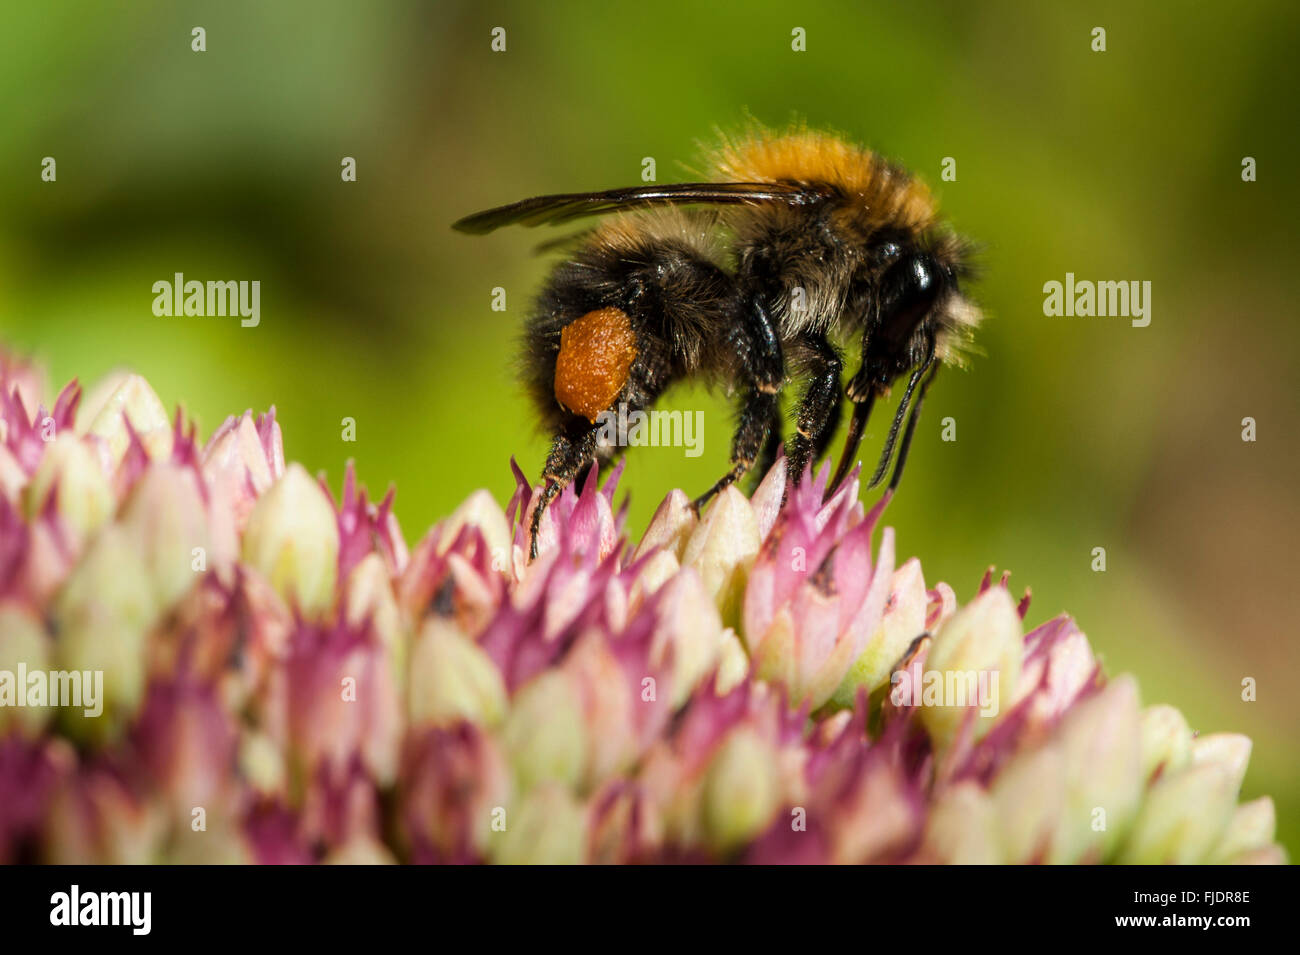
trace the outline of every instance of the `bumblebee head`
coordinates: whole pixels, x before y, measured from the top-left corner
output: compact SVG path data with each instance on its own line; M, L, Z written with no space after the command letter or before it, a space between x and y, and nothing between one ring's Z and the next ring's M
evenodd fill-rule
M871 293L866 300L866 347L863 366L864 375L856 383L859 390L867 386L878 396L883 396L896 378L937 357L941 361L954 361L962 342L979 319L979 310L962 294L962 281L969 273L967 248L958 241L946 239L927 245L888 242L881 247L870 282Z

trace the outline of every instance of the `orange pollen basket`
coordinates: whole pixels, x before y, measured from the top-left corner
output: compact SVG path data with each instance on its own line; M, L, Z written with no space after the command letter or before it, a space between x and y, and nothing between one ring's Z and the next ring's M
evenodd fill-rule
M608 410L626 383L629 370L637 355L636 338L627 314L616 308L608 307L589 312L562 329L560 350L557 359L554 381L554 394L560 405L571 412L585 417L594 423L601 413Z

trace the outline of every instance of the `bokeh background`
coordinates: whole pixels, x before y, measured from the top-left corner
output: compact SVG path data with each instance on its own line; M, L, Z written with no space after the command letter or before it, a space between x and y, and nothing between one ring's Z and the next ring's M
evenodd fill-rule
M1146 701L1176 703L1197 729L1247 731L1256 741L1245 796L1274 795L1282 842L1300 848L1296 547L1300 531L1297 374L1295 100L1300 9L1293 2L1043 4L1027 2L574 3L222 2L50 2L0 10L0 342L43 359L54 383L131 366L210 432L228 413L277 406L288 453L338 486L348 457L373 492L397 484L397 512L411 541L478 486L510 494L509 456L537 475L546 447L511 373L512 341L548 261L531 253L544 234L520 229L472 239L448 228L459 215L529 195L635 184L649 155L662 182L687 177L716 128L800 119L837 129L907 164L935 187L951 220L984 245L982 354L967 372L941 374L931 394L901 495L888 513L903 551L969 599L986 565L1013 570L1012 586L1032 586L1031 624L1069 609L1113 669L1138 672ZM704 455L692 460L673 448L635 450L624 480L636 535L668 488L700 492L726 467L731 414L723 397L684 389L667 406L705 410ZM1152 281L1152 324L1139 330L1123 319L1044 317L1042 285L1070 271L1081 278ZM180 271L195 279L260 279L262 324L245 329L233 318L155 318L151 285ZM357 158L358 182L340 181L341 157ZM57 158L57 183L40 181L42 157ZM957 159L957 181L939 182L942 157ZM490 51L490 30L506 27L507 52ZM956 418L957 442L940 441L940 419ZM1241 181L1244 156L1258 160L1258 182ZM206 28L207 52L191 52L192 27ZM1091 51L1093 27L1107 29L1107 52ZM1106 547L1107 572L1091 570L1093 547ZM507 289L507 312L489 308L495 286ZM792 28L806 29L807 52L791 51ZM356 443L342 442L342 418L356 419ZM1258 681L1257 702L1240 699L1245 677ZM1240 437L1245 416L1257 420L1257 442ZM875 422L866 454L879 447L884 423Z

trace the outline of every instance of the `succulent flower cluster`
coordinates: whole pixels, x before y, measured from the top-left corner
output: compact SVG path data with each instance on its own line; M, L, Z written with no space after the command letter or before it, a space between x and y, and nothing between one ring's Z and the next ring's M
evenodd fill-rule
M989 576L964 608L945 583L928 589L917 559L897 563L892 529L877 530L886 501L865 512L855 476L823 505L824 474L803 482L782 508L785 466L780 461L751 498L729 488L699 517L680 490L669 495L634 548L615 504L616 470L599 488L595 471L555 501L541 525L539 559L529 563L526 534L535 493L520 471L506 511L480 490L408 551L388 497L373 504L348 470L340 499L283 454L275 412L229 418L203 445L140 377L118 375L84 398L74 382L45 411L36 372L0 357L0 746L0 861L99 862L839 862L1281 862L1270 799L1237 804L1251 742L1238 734L1195 735L1175 708L1141 705L1133 677L1105 678L1084 634L1065 616L1023 632L1027 604ZM23 673L103 674L99 713L34 696L15 681Z

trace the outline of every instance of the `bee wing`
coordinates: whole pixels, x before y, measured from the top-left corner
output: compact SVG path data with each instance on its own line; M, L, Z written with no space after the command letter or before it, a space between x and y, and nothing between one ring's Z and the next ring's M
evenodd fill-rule
M536 197L481 212L461 219L453 224L453 229L470 234L485 234L508 224L520 224L531 227L565 222L582 217L666 205L780 202L792 205L801 205L822 198L821 194L807 187L783 183L684 183L615 189L601 192L566 194Z

